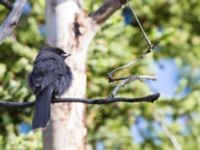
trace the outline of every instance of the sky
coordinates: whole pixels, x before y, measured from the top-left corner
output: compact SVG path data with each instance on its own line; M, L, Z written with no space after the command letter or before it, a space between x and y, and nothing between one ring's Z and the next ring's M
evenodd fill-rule
M170 59L161 59L159 62L155 63L152 64L155 69L156 67L156 71L155 74L157 77L158 78L157 81L150 81L149 83L150 87L152 90L160 93L162 97L169 98L171 98L175 96L177 87L178 87L179 82L180 78L180 73L179 69L176 64L174 60Z

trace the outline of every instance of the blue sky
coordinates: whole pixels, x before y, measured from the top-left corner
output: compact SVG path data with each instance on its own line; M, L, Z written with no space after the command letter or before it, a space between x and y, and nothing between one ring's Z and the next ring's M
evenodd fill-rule
M178 86L180 77L180 73L179 69L176 64L174 60L170 59L161 59L159 62L155 63L152 64L152 67L156 68L156 70L155 74L157 77L158 78L157 81L150 81L149 84L152 90L160 93L162 97L169 98L171 98L175 96L176 90Z

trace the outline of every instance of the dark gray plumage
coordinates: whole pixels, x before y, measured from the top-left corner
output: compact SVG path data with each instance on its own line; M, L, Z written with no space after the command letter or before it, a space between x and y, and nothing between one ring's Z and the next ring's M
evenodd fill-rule
M66 65L64 61L66 57L70 56L66 54L62 49L54 47L47 47L42 49L41 50L35 60L32 72L29 74L28 79L28 83L30 87L36 96L36 100L34 106L34 113L33 117L32 124L33 129L40 128L45 128L50 118L50 110L51 100L53 96L60 96L71 86L72 78L72 73L70 67Z

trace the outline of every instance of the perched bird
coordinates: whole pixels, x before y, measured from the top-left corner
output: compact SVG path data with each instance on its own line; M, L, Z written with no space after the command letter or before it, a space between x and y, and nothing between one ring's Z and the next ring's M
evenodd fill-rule
M48 125L47 124L50 119L50 111L51 101L52 97L59 96L61 96L71 85L73 76L70 67L66 65L64 60L71 55L67 55L62 49L55 47L46 47L41 49L34 62L33 70L32 71L28 76L28 83L33 92L36 96L36 100L34 106L34 113L33 117L32 124L33 129L40 128L44 128Z

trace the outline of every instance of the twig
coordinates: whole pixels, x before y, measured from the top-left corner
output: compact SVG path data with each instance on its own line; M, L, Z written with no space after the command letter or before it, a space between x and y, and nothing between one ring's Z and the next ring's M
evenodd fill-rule
M112 70L112 71L108 73L108 76L109 82L113 82L119 80L123 80L127 78L129 77L123 78L125 77L119 78L113 78L113 74L118 71L122 69L126 68L142 59L148 54L151 52L151 48L152 50L156 48L159 43L156 44L150 48L140 56L139 57L124 65L116 68Z
M10 1L4 0L0 0L0 4L4 5L7 9L11 10L13 6L12 3L8 2Z
M142 59L149 53L158 46L159 42L155 44L152 46L151 42L145 32L135 12L132 6L130 5L129 0L126 0L126 1L128 4L133 13L140 28L144 36L144 38L148 46L148 48L146 52L145 52L139 57L124 65L116 68L112 70L112 71L108 73L108 78L110 83L111 82L119 80L124 80L123 76L122 78L113 78L113 75L115 72L128 67L133 64Z
M122 66L118 67L114 69L110 72L107 75L109 82L113 82L118 81L120 80L121 82L116 85L111 94L110 97L115 97L120 88L131 82L135 81L136 80L156 80L156 78L155 77L145 76L131 76L125 77L113 78L113 74L118 71L122 69L126 68L142 59L148 54L152 52L152 50L156 48L158 44L158 43L152 46L152 44L145 32L135 12L132 6L130 5L129 0L126 0L135 17L138 24L144 36L144 38L148 46L148 48L142 55L128 63Z
M14 29L17 24L18 21L22 13L23 8L26 2L26 0L16 0L16 1L13 5L12 11L10 13L4 21L0 27L0 44L2 44L3 40L11 34L11 33Z
M129 1L130 0L126 0L135 17L136 20L144 36L146 42L149 47L150 48L152 48L152 46L151 42L145 32L136 14L134 10ZM150 49L150 50L151 50L152 49Z
M121 97L111 98L88 99L80 98L55 98L57 99L51 102L54 103L61 103L63 102L70 103L72 102L77 103L96 104L100 105L102 104L106 104L118 102L125 102L129 103L142 102L150 102L152 103L159 98L160 94L158 93L155 94L146 96L147 97L133 98L125 98ZM34 102L21 102L23 103L17 102L12 102L0 101L0 107L30 107L34 105Z
M142 81L147 80L156 80L157 78L156 77L148 76L131 76L127 77L127 78L122 80L119 84L116 85L110 96L111 97L115 97L120 88L125 86L127 84L134 81L138 80Z
M169 139L174 147L175 150L182 150L181 146L176 137L173 133L171 133L169 129L167 127L162 121L158 115L154 115L155 120L160 124L161 129L163 132Z

